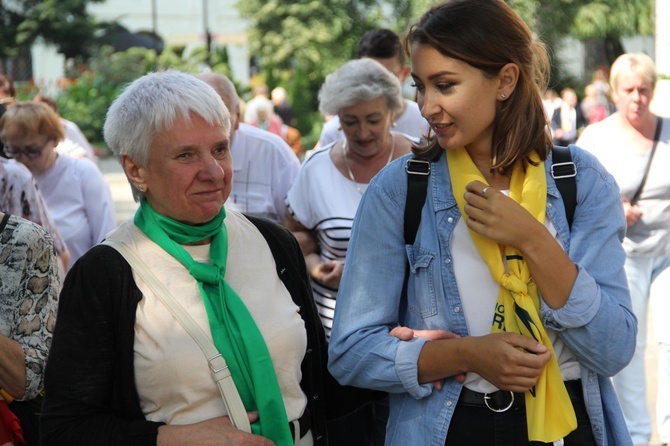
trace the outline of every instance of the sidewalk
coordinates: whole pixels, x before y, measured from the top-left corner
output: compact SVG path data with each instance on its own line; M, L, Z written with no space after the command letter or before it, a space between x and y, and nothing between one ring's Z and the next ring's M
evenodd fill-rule
M99 166L110 187L111 193L115 208L116 221L117 225L133 216L138 206L133 199L131 189L119 163L114 157L99 158Z

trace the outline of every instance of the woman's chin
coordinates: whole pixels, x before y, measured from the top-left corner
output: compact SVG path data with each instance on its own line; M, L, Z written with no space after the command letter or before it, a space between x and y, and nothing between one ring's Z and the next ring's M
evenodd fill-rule
M221 209L222 205L211 205L213 206L201 207L197 208L199 209L194 209L185 216L177 220L183 223L191 225L199 225L207 223L216 217L219 213Z

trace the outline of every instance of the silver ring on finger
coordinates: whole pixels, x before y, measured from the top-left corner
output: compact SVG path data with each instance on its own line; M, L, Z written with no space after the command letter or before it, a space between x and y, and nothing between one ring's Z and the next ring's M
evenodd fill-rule
M483 190L482 188L481 195L484 196L485 196L486 192L490 189L490 186L486 186Z

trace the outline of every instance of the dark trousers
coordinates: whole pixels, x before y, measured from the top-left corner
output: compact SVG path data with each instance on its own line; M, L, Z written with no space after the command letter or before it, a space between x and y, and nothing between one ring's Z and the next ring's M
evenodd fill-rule
M388 398L368 404L345 416L328 422L328 442L329 446L384 446L385 440L385 431L389 413Z
M9 406L9 407L19 420L23 431L24 440L26 441L26 446L38 446L40 442L39 437L39 418L41 414L42 402L43 396L39 396L34 399L26 401L13 401Z
M450 423L445 446L479 445L477 446L534 446L546 444L539 442L530 442L528 438L525 405L521 404L501 413L496 413L483 406L475 406L465 405L459 402ZM591 428L589 417L582 397L573 398L571 394L571 398L578 425L577 429L564 438L564 446L595 446L596 444Z

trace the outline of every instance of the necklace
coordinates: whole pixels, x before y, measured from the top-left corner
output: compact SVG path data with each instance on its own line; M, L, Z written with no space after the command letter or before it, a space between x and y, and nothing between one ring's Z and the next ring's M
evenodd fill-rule
M343 156L345 164L350 180L353 182L356 189L362 196L363 192L358 182L356 182L354 175L349 163L347 155L347 139L345 138L342 146ZM395 138L393 133L391 132L392 144L386 164L387 165L392 161L395 147Z

